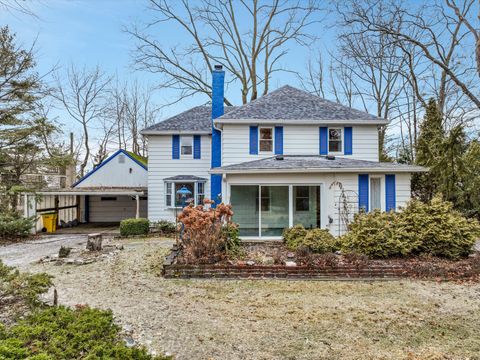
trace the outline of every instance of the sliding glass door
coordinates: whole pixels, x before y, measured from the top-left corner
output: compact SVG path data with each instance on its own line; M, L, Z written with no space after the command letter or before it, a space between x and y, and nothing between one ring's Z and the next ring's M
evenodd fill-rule
M320 209L321 209L320 196L320 186L293 186L293 225L302 224L306 229L318 228L321 226Z
M230 201L233 207L234 214L233 221L239 225L240 236L253 237L259 237L259 209L258 205L259 201L259 185L254 185L252 186L248 185L246 186L231 186L231 194Z
M260 186L261 194L261 237L270 237L281 236L284 229L289 226L289 190L288 186Z
M234 211L233 221L239 224L240 236L245 237L280 237L284 229L296 224L301 224L306 228L314 228L321 227L321 218L320 185L305 185L301 186L293 185L232 185L230 188L230 202Z

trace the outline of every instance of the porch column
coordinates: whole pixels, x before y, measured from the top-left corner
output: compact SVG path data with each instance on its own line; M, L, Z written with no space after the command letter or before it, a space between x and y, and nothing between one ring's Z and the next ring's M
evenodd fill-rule
M136 219L140 218L140 197L137 193L136 198Z

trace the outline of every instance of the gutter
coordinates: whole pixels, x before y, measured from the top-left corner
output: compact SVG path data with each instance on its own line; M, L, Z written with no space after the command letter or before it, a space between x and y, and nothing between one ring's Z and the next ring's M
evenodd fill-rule
M370 120L328 120L324 119L314 120L304 120L300 119L290 120L256 119L220 119L218 118L214 120L214 123L219 124L271 124L304 125L386 125L390 123L390 120Z
M139 134L146 135L178 135L176 134L183 135L211 135L211 132L205 131L201 131L181 130L142 130Z
M217 168L219 169L212 169L208 172L212 174L267 174L290 173L367 173L405 173L428 172L427 168L415 166L415 167L401 169L392 167L390 168L380 168L376 167L372 168L312 168L290 169L237 169L233 170Z

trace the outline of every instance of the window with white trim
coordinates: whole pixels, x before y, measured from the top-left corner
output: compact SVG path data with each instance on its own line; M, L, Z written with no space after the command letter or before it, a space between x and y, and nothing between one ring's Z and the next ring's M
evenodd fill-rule
M202 204L205 197L205 181L199 181L195 182L193 181L165 181L165 205L168 207L183 207L194 201L194 205ZM191 194L184 196L176 193L182 188L185 187Z
M259 152L273 152L273 128L269 127L260 127L259 130Z
M329 128L328 131L328 151L332 153L341 153L342 151L342 128Z
M182 158L192 158L193 156L193 136L180 136L180 154Z

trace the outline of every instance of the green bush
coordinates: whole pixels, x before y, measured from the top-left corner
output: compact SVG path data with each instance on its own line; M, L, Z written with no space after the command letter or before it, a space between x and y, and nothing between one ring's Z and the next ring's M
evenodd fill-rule
M403 236L397 232L406 230L398 226L398 215L392 212L381 212L376 210L368 213L362 213L356 214L354 220L349 226L349 231L339 239L342 251L349 253L352 252L363 254L375 258L383 258L408 255L419 246L418 240Z
M340 238L342 249L347 252L355 252L367 255L371 257L380 258L413 254L426 254L453 259L468 255L472 250L473 245L480 235L480 226L477 220L467 219L454 209L451 203L442 201L438 196L428 204L415 200L410 201L402 212L395 213L391 212L387 213L376 211L365 214L359 214L355 216L354 222L349 225L349 232Z
M245 254L244 248L242 246L239 235L239 228L237 224L233 223L228 223L222 227L222 235L225 239L225 250L228 257L233 258L242 258Z
M401 213L398 214L398 233L410 241L419 243L418 252L446 258L455 259L468 255L472 250L473 245L480 236L480 225L478 221L474 219L467 219L459 212L453 209L453 203L442 201L439 197L435 197L428 205L417 200L412 200Z
M307 233L307 230L302 226L304 225L297 224L290 228L288 228L284 229L283 234L283 239L287 248L294 251L298 249L301 245Z
M330 233L328 229L321 229L318 228L314 229L308 230L306 235L303 241L300 246L309 248L312 252L317 253L328 253L334 252L338 249L337 242L336 238Z
M311 252L318 253L334 252L337 248L337 242L334 236L326 229L315 229L307 230L301 225L294 225L296 226L284 230L283 236L286 247L290 250L295 251L301 248L310 250Z
M16 269L5 265L0 261L0 299L10 297L17 303L22 303L32 308L39 306L41 302L38 298L39 295L45 293L52 285L52 276L44 273L31 274L20 272ZM0 310L2 310L2 304L0 300Z
M15 212L5 212L0 214L0 239L12 239L29 236L30 232L34 225L35 219L33 218L24 218L19 214Z
M7 359L83 359L133 359L137 360L158 359L167 359L163 357L153 357L142 347L127 347L120 337L120 329L118 325L114 324L112 312L85 307L78 307L74 310L64 307L51 307L46 309L38 310L9 328L0 329L0 359Z
M164 235L174 235L176 231L176 227L174 222L169 221L165 220L159 220L161 221L151 223L150 225L153 230L161 233Z
M120 232L121 236L146 235L149 233L150 224L148 219L142 218L136 219L135 217L130 219L125 219L120 222Z

